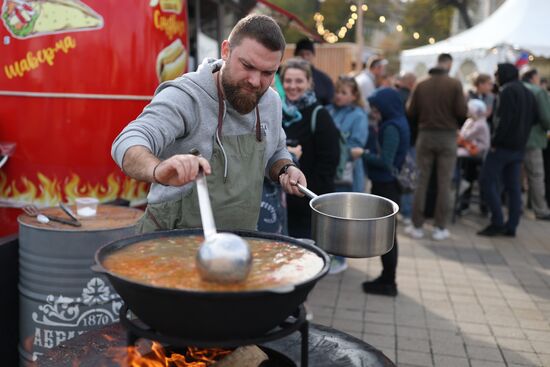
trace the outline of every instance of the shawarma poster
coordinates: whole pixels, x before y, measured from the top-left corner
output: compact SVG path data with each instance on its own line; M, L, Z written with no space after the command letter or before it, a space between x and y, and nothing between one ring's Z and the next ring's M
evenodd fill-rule
M102 16L100 15L87 5L78 0L4 0L1 11L1 18L6 28L15 38L23 39L31 37L41 36L51 34L98 29L103 27L104 22Z

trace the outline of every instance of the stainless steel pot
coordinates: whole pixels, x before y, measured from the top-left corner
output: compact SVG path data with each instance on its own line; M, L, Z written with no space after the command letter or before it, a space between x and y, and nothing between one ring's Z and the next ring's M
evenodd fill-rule
M396 221L396 216L400 207L394 202L383 197L364 193L340 192L318 195L298 183L299 190L311 198L310 205L312 212L312 235L318 247L332 254L341 256L359 258L373 257L383 255L392 249L394 241Z

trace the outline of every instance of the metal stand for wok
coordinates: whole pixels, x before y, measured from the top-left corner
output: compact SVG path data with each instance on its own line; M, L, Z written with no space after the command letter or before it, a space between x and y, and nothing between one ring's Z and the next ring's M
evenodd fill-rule
M309 324L306 318L306 311L303 304L298 307L295 312L284 321L276 327L259 337L233 340L207 340L189 339L166 335L152 329L136 318L130 319L128 316L128 306L124 303L121 307L119 314L120 318L120 322L126 330L127 340L127 346L134 346L138 339L144 338L174 347L183 347L194 346L200 348L233 348L245 345L256 345L283 338L298 330L301 335L301 367L308 367L308 362L309 358L308 353Z

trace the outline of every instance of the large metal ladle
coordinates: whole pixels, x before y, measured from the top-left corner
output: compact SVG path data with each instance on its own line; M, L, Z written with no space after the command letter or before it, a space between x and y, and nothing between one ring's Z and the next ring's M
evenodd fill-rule
M242 281L246 278L250 270L252 262L252 257L248 243L241 237L231 233L218 233L216 229L205 176L202 170L197 177L196 184L200 211L205 240L200 247L196 256L196 265L202 279L222 283L230 283Z

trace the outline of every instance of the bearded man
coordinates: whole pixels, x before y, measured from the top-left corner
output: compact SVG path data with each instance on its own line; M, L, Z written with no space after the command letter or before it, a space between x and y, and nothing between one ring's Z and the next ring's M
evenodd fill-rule
M146 212L138 224L138 231L142 233L160 230L201 227L200 214L194 181L201 170L206 174L216 224L220 229L232 230L236 229L255 230L260 209L262 186L264 176L280 184L286 193L302 196L295 183L306 185L305 175L294 165L286 147L286 137L282 127L282 110L280 97L270 86L281 61L286 45L280 28L272 18L261 15L249 15L238 22L221 46L221 60L205 59L196 72L190 72L174 80L162 83L158 88L152 101L135 120L126 126L112 144L112 157L127 175L141 181L151 182ZM200 157L190 153L194 148L200 152Z

